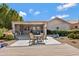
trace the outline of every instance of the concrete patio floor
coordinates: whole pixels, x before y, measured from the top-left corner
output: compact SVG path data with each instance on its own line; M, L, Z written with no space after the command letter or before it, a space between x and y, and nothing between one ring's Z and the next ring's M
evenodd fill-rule
M11 46L28 46L29 44L29 40L17 40L17 41L10 45ZM60 44L62 43L58 41L51 37L47 37L48 40L44 40L45 45L49 45L56 44Z
M60 44L62 43L58 41L52 37L48 36L47 39L49 39L44 41L46 45L52 45L56 44Z
M0 49L0 56L78 56L79 55L79 49L78 49L72 46L67 44L63 44L63 43L61 43L50 37L47 37L48 39L51 39L49 41L46 41L47 44L46 45L32 45L32 46L28 46L25 43L27 43L28 41L27 42L24 40L22 43L21 41L17 41L18 43L15 42L15 43L12 44L9 46ZM53 41L53 42L52 42ZM25 43L24 43L25 42ZM23 43L23 44L22 44ZM18 45L19 44L19 45Z
M29 44L29 40L17 40L17 41L10 45L11 46L28 46Z

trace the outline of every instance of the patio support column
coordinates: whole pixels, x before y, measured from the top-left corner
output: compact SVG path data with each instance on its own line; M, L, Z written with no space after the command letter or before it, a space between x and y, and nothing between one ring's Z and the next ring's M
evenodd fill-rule
M45 23L44 28L45 38L47 35L47 25Z
M12 29L13 33L15 33L15 25L16 24L12 23L12 27L13 31Z

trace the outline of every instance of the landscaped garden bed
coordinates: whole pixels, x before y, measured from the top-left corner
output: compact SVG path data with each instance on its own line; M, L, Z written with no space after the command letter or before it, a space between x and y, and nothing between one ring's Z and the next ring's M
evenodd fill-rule
M65 37L61 37L57 39L59 41L63 43L66 43L71 45L77 48L79 48L79 39L73 39Z
M0 47L3 47L9 45L14 42L15 42L14 37L12 31L5 28L0 28Z
M59 34L59 38L54 38L63 43L65 43L69 44L77 48L79 48L79 30L66 30L68 31L62 30L56 30L52 31L48 30L47 33L48 35Z

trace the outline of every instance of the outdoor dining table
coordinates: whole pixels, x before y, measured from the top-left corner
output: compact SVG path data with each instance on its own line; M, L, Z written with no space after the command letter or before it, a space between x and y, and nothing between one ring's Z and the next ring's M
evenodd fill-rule
M40 39L41 41L41 36L43 35L34 35L36 39L38 45L39 41Z

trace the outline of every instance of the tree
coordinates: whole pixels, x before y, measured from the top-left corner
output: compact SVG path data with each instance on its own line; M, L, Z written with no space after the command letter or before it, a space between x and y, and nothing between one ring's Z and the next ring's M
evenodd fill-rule
M10 7L6 4L0 4L0 28L4 27L8 29L11 29L11 25L12 21L23 21L23 18L20 16L19 15L17 11L11 8L8 8Z

